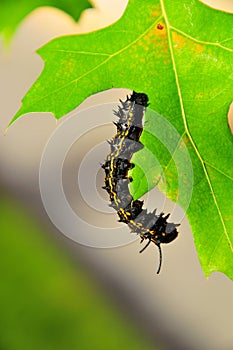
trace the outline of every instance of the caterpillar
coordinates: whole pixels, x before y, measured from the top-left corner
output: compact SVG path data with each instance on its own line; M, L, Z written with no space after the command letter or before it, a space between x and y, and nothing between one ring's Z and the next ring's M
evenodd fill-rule
M102 166L105 172L105 185L102 187L108 192L110 199L110 206L116 210L120 221L127 224L131 231L139 235L141 239L141 244L144 240L148 240L145 245L140 251L141 254L149 245L152 241L158 247L159 253L159 262L157 272L158 275L161 269L162 261L162 256L161 243L168 243L172 241L177 237L178 233L176 227L180 225L166 221L171 214L164 215L164 213L156 214L156 209L150 213L143 207L143 201L139 200L134 200L129 191L129 183L133 180L128 175L128 171L136 165L130 162L134 153L138 151L144 147L140 141L140 137L143 130L143 117L148 106L148 96L144 93L138 93L134 91L125 101L121 101L117 111L113 112L118 118L118 122L113 122L117 128L117 132L115 136L112 140L108 141L111 149L110 153Z

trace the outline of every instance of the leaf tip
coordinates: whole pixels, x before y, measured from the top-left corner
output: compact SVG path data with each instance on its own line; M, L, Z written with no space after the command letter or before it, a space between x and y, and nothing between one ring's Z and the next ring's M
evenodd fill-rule
M5 134L9 131L8 130L15 122L21 115L22 117L22 112L21 114L20 109L11 120L6 128L4 132L4 135L7 135Z
M7 133L9 128L9 124L4 131L3 135L6 136Z

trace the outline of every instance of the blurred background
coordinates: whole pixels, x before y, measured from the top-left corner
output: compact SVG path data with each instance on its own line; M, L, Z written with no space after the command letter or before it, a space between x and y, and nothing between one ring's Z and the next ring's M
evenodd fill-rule
M55 227L47 215L40 196L39 179L40 160L46 143L69 116L63 118L57 122L51 115L35 113L21 118L4 134L6 127L20 106L22 98L43 69L43 61L34 51L51 39L60 35L88 32L108 25L119 19L127 4L125 0L97 0L92 2L94 8L85 11L77 24L66 14L56 9L40 8L25 18L15 33L9 48L5 50L2 39L0 58L0 163L0 211L1 215L0 256L0 311L0 350L53 349L116 349L121 348L146 349L229 350L233 348L233 291L232 282L223 274L216 272L206 279L200 267L187 219L181 222L179 239L164 248L164 258L162 272L159 276L155 275L158 256L157 250L150 247L141 257L138 253L139 245L137 240L130 244L109 249L100 249L84 246L70 240ZM85 202L77 189L78 172L85 155L93 149L93 144L104 141L116 132L111 125L112 117L110 113L108 126L104 126L74 143L67 154L63 171L64 190L72 208L77 212L86 206L81 214L84 220L101 225L105 220L107 228L116 225L116 213L101 213L101 219L90 204ZM97 104L115 102L124 97L127 90L113 90L90 97L77 108L77 113ZM104 177L103 173L90 168L97 190L97 194L89 193L90 203L94 197L107 203L107 198L100 188ZM233 1L208 0L209 5L233 12ZM107 145L97 154L104 159L109 150ZM155 198L164 201L164 197L154 191ZM173 205L166 200L166 211Z

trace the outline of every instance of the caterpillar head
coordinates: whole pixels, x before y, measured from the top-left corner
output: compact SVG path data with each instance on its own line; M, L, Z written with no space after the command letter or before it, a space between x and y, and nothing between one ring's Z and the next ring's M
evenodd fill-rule
M129 101L134 102L139 105L141 105L145 107L149 106L148 105L148 100L149 100L147 95L144 93L138 93L134 91L133 92L131 96L130 95Z

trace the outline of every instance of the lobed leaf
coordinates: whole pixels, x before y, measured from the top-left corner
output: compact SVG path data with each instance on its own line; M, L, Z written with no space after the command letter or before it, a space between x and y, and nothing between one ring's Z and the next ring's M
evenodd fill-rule
M186 209L187 200L184 190L182 196L178 194L178 179L188 189L194 180L192 197L187 214L194 236L196 246L201 264L206 276L215 271L221 271L233 279L233 212L232 208L233 188L233 174L232 161L233 157L232 136L227 125L227 113L233 94L233 15L214 10L196 0L131 0L122 18L112 26L89 34L59 38L52 41L38 51L45 63L44 71L24 98L22 106L11 123L24 114L35 111L52 112L57 119L73 109L89 95L113 87L122 87L147 93L150 100L150 108L154 110L174 127L180 135L171 149L166 149L159 139L153 136L158 126L157 119L148 114L142 138L145 148L136 154L133 160L137 165L132 172L134 180L130 190L137 199L156 184L165 191L163 180L166 176L167 195ZM181 158L184 145L189 150L195 179L187 175L187 158ZM174 161L175 156L182 172L177 172L177 165ZM161 129L161 133L166 133L166 129Z

